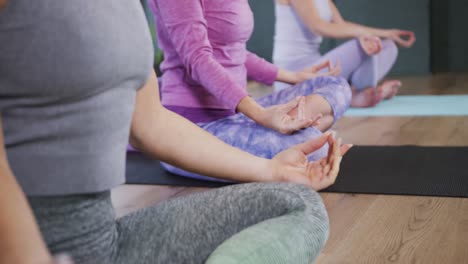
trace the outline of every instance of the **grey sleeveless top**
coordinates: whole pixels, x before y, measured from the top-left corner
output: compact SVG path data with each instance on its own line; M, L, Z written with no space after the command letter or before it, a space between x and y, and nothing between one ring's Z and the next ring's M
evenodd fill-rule
M124 181L125 159L130 125L137 89L144 84L151 70L153 54L150 35L141 5L138 0L88 0L68 1L46 0L35 1L27 0L12 0L0 13L0 110L3 122L7 155L14 174L28 196L86 193L108 190Z

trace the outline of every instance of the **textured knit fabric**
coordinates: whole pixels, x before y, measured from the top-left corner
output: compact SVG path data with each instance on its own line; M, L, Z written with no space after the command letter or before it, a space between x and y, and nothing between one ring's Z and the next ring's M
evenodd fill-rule
M137 89L144 84L151 70L153 54L150 35L141 5L138 0L95 0L66 1L44 0L38 1L17 0L9 1L5 9L0 12L0 110L3 120L7 155L14 174L27 195L49 195L91 192L106 190L124 182L125 152Z
M266 128L258 124L241 113L212 122L200 124L198 125L228 144L260 157L271 158L280 152L294 145L302 143L316 137L320 136L322 132L314 127L301 130L291 135L282 134L274 130ZM315 94L324 97L333 109L334 120L338 120L344 113L348 109L351 98L351 91L349 85L346 80L340 77L319 77L271 94L259 99L258 103L265 107L289 102L298 96ZM189 172L165 163L162 163L165 168L171 172L179 175L202 179L217 180L212 178ZM325 146L309 155L309 161L317 160L327 155L328 145Z
M273 59L275 64L282 68L292 71L298 71L324 61L329 60L333 63L340 61L341 65L341 76L348 80L353 87L359 90L371 87L376 87L379 81L383 79L393 66L397 58L398 50L394 42L390 40L382 40L382 49L378 54L370 56L365 53L358 41L354 39L346 42L322 56L319 49L323 38L315 34L305 25L292 7L288 5L282 5L276 4L276 20L275 31L274 52ZM328 0L310 0L313 1L322 19L326 21L331 21L332 16ZM275 90L280 90L290 86L288 84L277 82L275 85Z
M180 107L195 108L204 108L206 112L224 110L223 117L234 114L237 106L241 99L247 96L246 87L247 77L272 85L278 72L276 67L246 50L246 42L250 38L253 28L253 16L247 0L170 0L149 0L156 18L159 46L163 50L165 58L161 66L163 74L161 91L162 103L170 109L181 114ZM216 120L208 113L201 112L200 116L186 116L194 122L206 122ZM170 108L175 105L180 108Z
M251 263L262 264L279 263L310 264L320 252L328 236L329 225L326 211L319 195L305 186L280 183L271 184L244 184L196 194L167 201L152 207L141 210L116 220L108 192L93 194L49 198L37 197L29 199L46 242L52 253L68 252L77 263L103 264L190 263L217 263L221 264L238 263Z

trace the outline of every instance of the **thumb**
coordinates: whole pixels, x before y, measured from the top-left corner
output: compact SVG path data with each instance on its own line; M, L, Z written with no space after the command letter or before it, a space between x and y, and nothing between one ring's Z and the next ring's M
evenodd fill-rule
M308 141L298 145L296 146L306 155L307 155L317 150L323 146L327 141L329 137L332 133L330 130L319 137Z
M283 105L282 110L287 113L291 111L293 109L297 107L302 97L300 96L298 96L298 97Z

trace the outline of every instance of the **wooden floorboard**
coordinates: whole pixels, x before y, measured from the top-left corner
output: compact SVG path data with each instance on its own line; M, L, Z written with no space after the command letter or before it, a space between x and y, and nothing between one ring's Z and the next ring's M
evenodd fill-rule
M468 199L431 197L341 194L331 193L321 193L329 214L331 228L330 237L325 248L316 263L323 264L338 263L468 263ZM468 117L346 117L337 122L334 128L343 137L344 141L360 145L403 145L440 146L468 146ZM161 202L168 199L206 190L206 188L195 188L152 186L122 186L113 191L113 200L119 217L137 209ZM400 91L401 95L418 94L468 94L468 74L444 74L435 76L408 77L401 79L404 85ZM253 87L249 89L256 97L272 90L270 87Z

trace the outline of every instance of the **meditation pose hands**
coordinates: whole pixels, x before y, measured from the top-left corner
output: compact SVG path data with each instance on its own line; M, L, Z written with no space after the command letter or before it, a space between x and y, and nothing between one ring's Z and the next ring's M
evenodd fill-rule
M391 29L393 30L386 30L384 36L384 37L392 40L400 46L402 47L409 48L415 43L416 39L414 32L405 30L395 29Z
M306 118L305 111L305 96L301 96L285 104L279 105L275 105L267 108L263 111L262 116L259 120L259 123L264 126L278 131L284 134L291 134L298 130L306 128L311 126L315 126L319 124L319 119L323 116L320 114L316 115L313 119ZM295 109L297 110L294 116L289 113Z
M300 96L295 99L287 103L272 106L265 108L259 105L251 97L244 97L237 107L237 110L263 126L277 131L283 134L291 134L299 130L309 127L318 125L323 114L318 114L311 116L307 114L305 110L306 106L306 97ZM340 74L341 69L339 61L333 66L329 60L297 72L293 72L279 69L278 73L277 80L294 84L318 77L323 76L335 76Z
M385 30L381 33L381 37L392 40L400 46L403 47L408 48L412 46L416 40L414 32L409 31L396 29L390 30ZM382 44L381 39L377 36L364 36L359 38L359 42L364 51L369 55L374 55L379 53L382 48Z
M359 42L362 48L366 53L367 54L371 56L372 55L378 54L381 50L382 49L382 45L381 41L379 37L371 36L365 36L359 38Z
M323 76L338 76L341 72L341 66L339 60L333 66L331 61L328 60L323 62L304 69L300 71L294 72L288 71L283 69L279 69L278 74L277 81L293 84L296 84L304 81Z
M342 141L341 138L336 139L335 133L329 131L321 136L304 143L297 145L277 154L272 160L276 168L277 178L285 181L303 184L309 186L315 190L321 190L333 185L339 173L339 169L342 158L352 146L351 144L341 145ZM329 144L329 150L327 156L319 160L311 162L307 161L307 155L319 149L327 143Z

